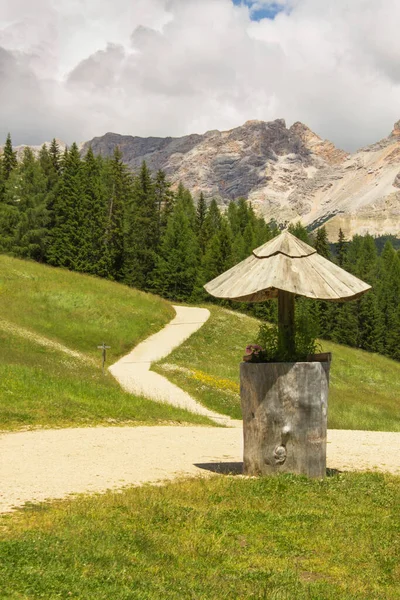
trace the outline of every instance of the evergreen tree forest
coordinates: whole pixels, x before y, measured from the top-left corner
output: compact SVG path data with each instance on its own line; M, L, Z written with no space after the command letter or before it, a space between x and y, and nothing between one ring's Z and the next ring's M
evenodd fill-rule
M202 193L195 203L190 192L180 184L174 192L164 172L151 173L144 162L138 173L132 174L123 163L120 151L116 149L112 158L95 157L91 149L82 157L76 144L61 152L55 140L48 147L44 145L37 156L27 147L18 161L9 135L0 158L0 252L110 279L178 301L215 301L203 289L204 284L244 259L256 248L280 233L277 225L258 217L245 199L234 201L221 211L214 199L207 204ZM293 234L316 248L319 253L372 285L373 289L357 301L346 303L313 302L299 298L296 309L307 317L323 338L400 359L400 251L395 250L390 240L382 247L372 236L356 236L348 242L341 231L336 244L329 244L324 226L311 234L299 223L288 228ZM273 322L277 319L276 301L253 304L221 303Z

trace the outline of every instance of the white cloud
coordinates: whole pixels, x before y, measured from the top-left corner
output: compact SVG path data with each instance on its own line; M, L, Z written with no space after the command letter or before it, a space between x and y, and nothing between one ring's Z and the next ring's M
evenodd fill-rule
M176 135L234 127L249 119L285 118L289 124L298 119L338 145L350 149L375 141L389 132L394 121L400 118L400 40L396 25L400 19L400 4L395 0L377 3L373 0L278 0L289 8L274 19L252 22L247 6L234 6L230 0L78 0L0 0L0 77L0 141L10 130L15 142L38 143L53 136L80 141L110 131L135 135ZM266 0L257 0L252 8L275 4Z

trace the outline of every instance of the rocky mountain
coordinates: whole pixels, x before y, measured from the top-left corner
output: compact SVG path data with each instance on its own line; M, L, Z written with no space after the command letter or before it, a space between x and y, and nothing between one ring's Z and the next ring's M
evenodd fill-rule
M349 237L356 233L389 234L400 236L400 121L396 123L391 134L376 144L349 154L337 148L330 142L322 139L299 121L287 129L284 119L279 119L271 122L251 121L229 131L210 130L203 135L194 134L178 138L143 138L109 133L82 144L83 153L91 146L94 152L103 156L112 156L115 148L119 147L128 166L136 172L144 159L152 171L163 169L176 187L181 181L196 197L202 191L208 199L214 197L223 205L234 199L244 197L251 201L257 212L280 223L300 220L313 228L325 223L331 240L336 240L339 228Z
M331 142L322 139L299 121L287 129L284 119L271 122L248 121L243 126L224 132L214 130L201 135L195 134L178 138L142 138L109 133L84 144L83 151L91 145L95 153L109 157L118 145L126 162L132 170L137 170L144 159L152 170L163 169L176 186L181 181L196 197L202 190L207 198L216 197L222 205L241 196L251 201L256 210L268 220L272 218L281 223L300 220L313 228L325 223L330 239L335 240L340 226L348 238L356 233L389 234L400 236L400 121L396 124L390 136L371 146L360 150L351 155L335 147Z

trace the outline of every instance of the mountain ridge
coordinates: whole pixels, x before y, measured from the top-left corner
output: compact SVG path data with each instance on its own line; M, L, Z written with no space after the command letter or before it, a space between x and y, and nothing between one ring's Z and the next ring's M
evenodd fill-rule
M116 147L120 148L124 162L135 172L145 159L151 171L164 170L175 188L181 183L191 191L196 199L202 191L206 198L215 198L222 206L242 196L251 202L257 213L283 224L300 220L312 229L325 224L330 239L335 241L340 227L347 237L368 232L374 235L391 234L400 237L400 120L396 122L389 136L352 154L338 148L331 142L320 137L303 123L297 121L287 129L285 119L270 121L251 120L238 127L226 131L210 130L203 134L191 134L179 137L140 137L109 132L80 145L83 155L91 145L95 154L107 157L112 155Z

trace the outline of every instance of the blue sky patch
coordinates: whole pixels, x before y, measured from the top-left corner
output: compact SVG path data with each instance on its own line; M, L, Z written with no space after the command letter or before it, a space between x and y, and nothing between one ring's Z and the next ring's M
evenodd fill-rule
M232 0L234 5L239 5L243 4L249 7L251 19L255 21L259 21L266 18L271 20L275 18L276 15L284 10L284 6L275 2L271 2L265 3L263 7L257 8L257 5L261 4L261 2L254 0Z

